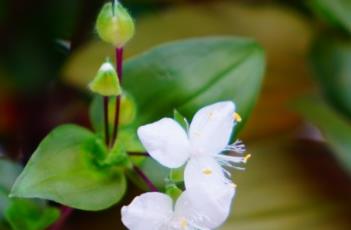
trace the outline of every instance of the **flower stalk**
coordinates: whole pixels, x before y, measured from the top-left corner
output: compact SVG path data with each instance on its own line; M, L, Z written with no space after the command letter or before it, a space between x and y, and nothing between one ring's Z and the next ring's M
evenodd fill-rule
M68 218L72 213L74 210L75 209L66 206L62 206L61 209L61 214L59 220L54 223L49 229L50 230L60 230L64 227L63 226Z
M110 147L114 145L118 136L119 121L121 105L121 95L118 95L116 98L115 112L115 116L113 129L111 142L110 143ZM123 64L123 48L117 48L115 49L116 59L116 66L117 74L120 84L122 84Z
M150 190L150 191L155 192L159 191L158 190L151 180L150 180L140 168L134 165L133 168L134 171L143 179Z
M109 98L108 96L104 96L103 99L103 107L104 113L103 111L104 117L104 122L105 138L105 142L108 147L110 142L109 133L109 129L108 114L108 110Z

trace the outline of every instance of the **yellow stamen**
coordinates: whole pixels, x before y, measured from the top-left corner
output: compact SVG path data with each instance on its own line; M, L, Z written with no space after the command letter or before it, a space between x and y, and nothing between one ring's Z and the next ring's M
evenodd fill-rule
M237 186L236 184L232 183L230 183L230 186L234 188L238 187Z
M208 168L206 168L202 170L203 174L207 175L207 176L212 174L212 169Z
M248 154L244 157L243 162L246 163L247 163L247 161L251 158L251 154Z
M234 121L239 122L243 121L242 120L241 116L239 116L241 115L235 112L233 115L233 117Z
M188 221L184 218L183 217L180 221L180 228L185 230L188 226Z

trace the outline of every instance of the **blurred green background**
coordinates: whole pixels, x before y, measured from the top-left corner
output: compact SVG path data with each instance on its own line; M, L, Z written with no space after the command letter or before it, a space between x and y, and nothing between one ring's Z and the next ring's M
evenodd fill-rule
M245 172L233 172L233 180L239 185L231 217L221 229L265 229L269 230L294 229L351 229L351 89L351 0L272 1L266 0L219 1L189 0L124 0L123 2L136 19L136 35L126 48L126 56L130 57L161 43L185 38L214 35L231 35L253 37L266 49L267 69L261 94L249 122L239 136L248 146L248 150L253 156ZM92 78L105 56L114 53L110 46L99 41L94 30L94 24L97 13L104 1L72 0L48 1L0 0L0 155L7 155L14 160L25 162L43 137L58 124L73 122L89 127L88 110L90 97L86 85ZM121 229L119 211L121 207L117 206L112 209L96 213L75 211L66 225L66 229ZM126 202L140 192L131 186Z

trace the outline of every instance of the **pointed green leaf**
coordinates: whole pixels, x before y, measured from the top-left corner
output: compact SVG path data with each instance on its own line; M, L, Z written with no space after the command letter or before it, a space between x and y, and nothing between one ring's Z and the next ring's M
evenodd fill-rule
M119 169L103 170L97 167L92 162L93 152L89 152L95 148L85 148L96 141L95 135L86 129L73 125L63 125L52 131L40 144L16 182L12 189L11 195L18 197L27 197L49 199L66 205L74 208L86 210L99 210L107 208L119 201L122 197L126 189L126 183L124 175Z

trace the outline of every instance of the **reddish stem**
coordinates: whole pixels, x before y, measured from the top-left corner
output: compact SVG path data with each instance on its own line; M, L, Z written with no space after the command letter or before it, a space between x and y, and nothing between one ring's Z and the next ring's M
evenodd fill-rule
M148 153L144 152L128 152L128 155L131 156L141 156L150 157L150 155Z
M141 169L136 166L133 166L134 171L144 180L148 187L149 187L150 191L155 192L159 191L158 190L151 180L147 177Z
M103 98L103 105L104 109L103 107L104 113L104 120L105 136L105 142L108 147L110 142L109 133L109 128L108 115L108 111L109 97L105 96Z
M121 95L120 95L116 97L115 113L115 117L113 130L111 142L111 146L113 145L117 138L118 134L119 119L120 113ZM115 52L116 56L116 65L117 73L119 80L119 81L122 86L122 82L123 64L123 48L116 48Z
M72 213L74 209L71 208L66 206L62 206L61 209L61 214L59 220L54 223L49 229L50 230L62 230L63 227L65 223L68 218Z

